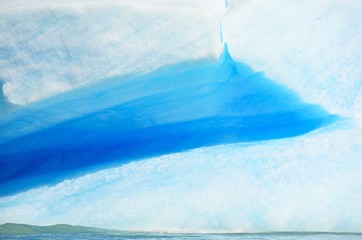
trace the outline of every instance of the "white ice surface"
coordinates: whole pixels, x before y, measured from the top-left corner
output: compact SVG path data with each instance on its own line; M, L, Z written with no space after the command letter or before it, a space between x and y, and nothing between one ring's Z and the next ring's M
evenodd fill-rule
M215 13L213 14L221 15L225 13L227 5L229 6L233 6L237 4L243 0L240 0L186 0L132 0L78 0L75 2L91 3L89 2L116 3L128 2L147 3L155 6L159 6L161 5L165 6L184 7L198 8L205 11ZM24 6L28 6L61 5L65 4L74 3L74 0L24 0L0 0L0 9L21 7Z
M130 230L181 232L254 232L277 231L361 231L362 215L362 177L361 173L362 165L362 131L347 127L339 126L337 130L333 127L297 138L267 141L253 144L235 144L195 150L136 162L117 168L105 170L61 183L53 187L44 187L10 197L0 198L0 223L11 222L22 222L45 225L59 223L67 223Z
M286 85L298 93L306 101L322 105L333 113L354 117L361 113L362 69L362 2L358 0L325 0L309 1L287 0L274 1L264 0L244 1L225 15L223 19L223 37L228 44L231 55L237 60L247 63L256 70L264 71L268 77Z
M219 26L220 16L195 8L180 6L169 6L120 1L116 2L87 2L50 4L50 0L42 5L37 4L13 7L7 7L0 8L0 80L4 82L3 90L5 95L10 102L18 104L24 104L38 100L87 84L93 83L115 75L138 74L145 73L166 65L199 59L216 59L220 54L222 50L219 33Z

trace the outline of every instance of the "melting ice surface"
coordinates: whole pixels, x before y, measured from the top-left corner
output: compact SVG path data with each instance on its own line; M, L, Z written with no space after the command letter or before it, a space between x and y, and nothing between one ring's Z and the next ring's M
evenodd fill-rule
M44 225L63 223L137 231L196 232L330 231L335 232L360 232L362 224L362 168L361 93L361 46L357 40L361 35L361 4L351 0L353 10L343 2L319 0L317 4L299 6L297 1L282 1L272 4L265 0L242 1L228 1L229 12L224 15L220 25L220 15L226 9L210 10L207 4L180 6L159 1L160 7L145 2L99 2L47 5L13 6L10 2L3 1L0 18L0 53L1 79L4 83L0 99L0 223L15 222ZM293 14L278 18L265 18L270 9L294 9ZM308 20L308 29L293 27L292 23L284 20L289 17ZM320 40L336 49L323 56L318 44ZM338 85L322 84L338 73ZM223 40L230 46L230 51L219 41L221 27ZM350 28L349 32L335 32L331 25L339 29ZM288 36L288 40L279 45L274 42ZM263 70L263 65L272 79L256 69ZM209 6L219 6L221 1L216 1ZM254 17L264 23L259 26Z

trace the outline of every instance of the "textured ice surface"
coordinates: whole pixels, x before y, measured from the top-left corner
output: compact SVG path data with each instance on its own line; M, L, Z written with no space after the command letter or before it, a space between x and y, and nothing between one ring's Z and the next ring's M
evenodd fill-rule
M362 198L362 148L361 39L362 3L354 0L280 1L253 0L221 2L197 1L157 2L145 0L141 2L107 2L47 4L1 1L0 48L1 80L5 82L4 95L0 95L0 109L4 113L0 123L2 193L20 192L0 199L0 222L23 222L33 224L67 223L130 230L152 231L201 232L325 231L362 232ZM228 46L234 61L216 61L222 51L219 29ZM122 142L123 130L127 130L124 139L138 142L130 148L112 148L109 142ZM325 111L342 116L338 121L313 131L332 117ZM5 98L14 103L27 104L15 111ZM162 131L149 131L149 126L161 126ZM179 136L191 133L193 141ZM212 119L211 125L196 120ZM87 161L80 161L75 156L80 156ZM147 74L134 76L134 72ZM103 170L93 171L101 165ZM53 179L48 186L43 183ZM282 138L303 134L293 138Z
M167 0L137 0L136 3L144 3L151 4L157 6L163 5L163 6L186 7L196 8L210 12L214 14L221 15L225 13L227 7L233 6L237 4L243 0L200 0L196 1L192 0L175 0L171 1ZM2 0L0 3L0 8L12 8L22 6L29 6L60 5L72 3L76 1L70 0L25 0ZM129 0L77 0L76 3L89 3L93 2L102 3L109 3L116 4L122 2L136 2Z
M1 213L0 222L16 222L20 221L36 224L49 224L63 222L132 230L163 231L207 231L212 232L259 231L360 231L362 207L360 203L362 191L361 158L362 131L340 126L331 126L329 130L308 134L299 138L277 140L248 144L237 144L200 149L136 162L117 168L102 171L75 179L65 181L54 187L43 187L13 196L0 199Z
M5 95L10 102L18 104L24 104L38 100L87 84L96 82L115 75L140 74L152 71L164 65L199 59L217 59L223 49L219 37L219 17L214 14L194 8L189 7L156 5L125 1L111 2L96 2L62 3L51 5L51 1L44 4L36 4L25 7L21 6L2 8L0 16L0 80L4 82L3 90Z
M244 1L223 17L223 35L228 44L232 57L247 63L257 70L262 70L268 76L298 92L303 99L323 105L333 113L356 117L361 113L362 77L362 5L360 0L332 0L305 1L291 0L283 0L276 2L265 0L256 0L254 1Z

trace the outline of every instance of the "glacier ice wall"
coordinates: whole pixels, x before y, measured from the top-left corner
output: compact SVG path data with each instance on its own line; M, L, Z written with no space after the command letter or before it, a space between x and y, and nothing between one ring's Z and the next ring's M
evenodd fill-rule
M214 14L194 8L183 6L174 6L156 5L123 1L117 2L97 2L61 3L55 4L50 1L42 4L35 4L28 6L3 6L0 17L0 66L2 70L0 74L0 80L4 82L3 91L9 101L16 104L24 104L38 100L116 75L140 74L152 71L166 64L174 64L182 61L200 59L216 59L223 49L219 39L219 17Z
M247 63L255 69L264 71L268 76L298 92L303 99L322 105L334 113L357 118L361 121L362 69L362 48L360 43L362 38L362 9L360 1L352 0L345 1L337 0L332 1L324 0L299 2L294 0L284 0L276 2L264 0L244 1L223 17L223 35L228 44L232 57Z
M360 231L362 211L360 202L362 192L360 171L362 167L361 157L362 132L349 127L332 126L328 129L296 138L204 148L131 163L122 167L105 170L75 179L65 181L54 187L43 187L20 194L0 199L1 213L0 222L24 222L38 224L50 224L63 222L129 230L180 232L249 232L282 231Z
M0 117L1 189L3 195L0 199L0 223L15 222L42 224L65 223L131 230L181 232L231 232L312 231L361 232L362 221L361 194L362 146L361 43L361 2L353 0L281 1L275 2L260 0L228 1L199 1L194 3L184 0L171 3L155 1L119 2L104 1L71 3L50 1L48 5L35 1L29 3L2 1L0 20L1 35L0 62L5 70L0 77L5 85L0 107L4 114ZM72 78L57 77L63 64L65 73L73 69L68 61L54 63L50 57L59 50L55 42L85 63ZM109 146L106 139L121 141L125 129L130 135L123 139L143 140L134 145L133 155L142 152L147 154L127 160L127 148L112 148L113 156L102 154L102 146ZM39 32L34 39L24 31L29 42L3 36L22 36L22 25L42 29L41 15L33 16L40 11L44 18L67 23L54 29L47 29L48 22L44 21L44 38ZM104 18L99 10L116 11L113 17L127 15L130 22L104 25L99 21L90 25L83 19ZM112 30L128 30L132 35L108 49L101 34L108 33L108 27ZM157 138L146 129L150 126L164 126L171 123L177 124L153 132L167 138ZM220 28L231 55L221 55ZM150 25L151 32L133 31L150 20L156 20L155 25ZM29 72L37 63L45 75ZM111 75L108 71L108 62L116 64ZM163 149L165 143L174 148L171 152ZM111 54L122 52L119 62ZM185 133L192 133L190 139L179 138ZM211 125L196 120L213 119ZM29 25L23 21L25 15L30 16ZM125 59L132 61L132 65L122 65ZM76 36L60 43L59 38ZM74 20L59 18L63 13ZM24 106L13 106L6 99ZM97 60L109 59L98 66ZM174 126L180 123L188 123L180 128ZM80 166L76 156L83 156ZM45 86L48 80L53 92ZM130 11L125 11L121 6L129 6ZM158 17L168 16L157 23ZM42 54L38 55L34 50L39 49ZM16 81L17 87L9 90ZM333 114L343 116L337 119Z

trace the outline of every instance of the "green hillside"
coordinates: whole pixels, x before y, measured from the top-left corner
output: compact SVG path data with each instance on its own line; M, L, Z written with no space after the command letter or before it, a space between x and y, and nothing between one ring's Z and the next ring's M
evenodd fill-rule
M87 227L67 225L68 224L60 224L49 226L38 226L23 224L5 223L7 224L0 225L0 235L17 235L40 234L44 234L67 233L104 233L111 232L113 231L103 229Z

